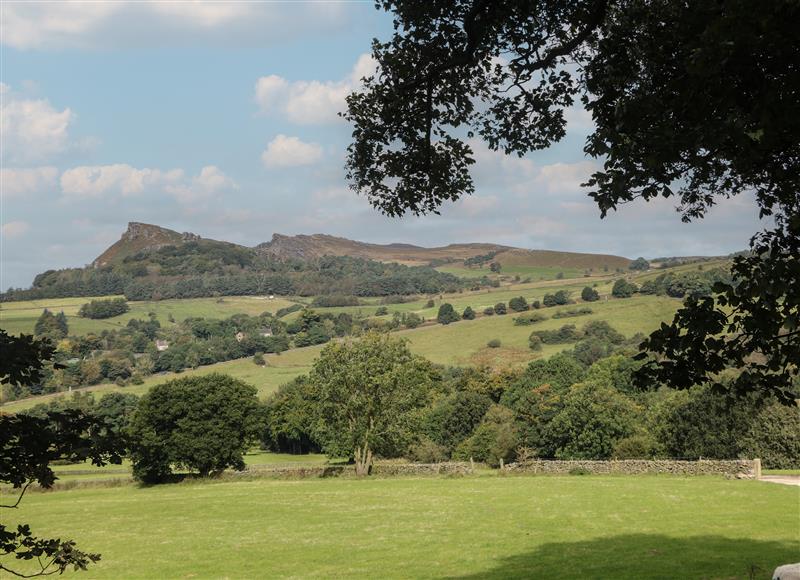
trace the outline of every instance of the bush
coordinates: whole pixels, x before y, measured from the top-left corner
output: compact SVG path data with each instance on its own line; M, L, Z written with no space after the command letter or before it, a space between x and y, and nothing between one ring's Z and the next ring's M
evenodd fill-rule
M324 295L315 297L310 306L319 307L334 307L357 306L362 304L358 297L353 296Z
M98 300L94 300L86 304L82 305L78 313L81 317L93 319L103 319L117 316L129 311L129 307L125 298L113 298L115 299Z
M540 309L541 307L541 303L539 300L535 300L531 302L531 308L534 309Z
M501 458L506 464L514 460L519 443L518 433L514 424L513 412L509 409L500 405L493 405L487 412L483 420L471 437L458 446L455 455L456 459L467 460L471 459L488 464L492 467L499 467Z
M129 429L134 477L149 483L164 481L171 473L172 468L186 468L198 471L202 476L228 468L245 469L243 455L261 430L261 415L256 388L230 376L215 373L210 375L172 380L155 386L142 397Z
M490 306L488 307L487 307L483 310L483 314L487 316L491 316L495 314L495 310L494 307Z
M435 303L433 299L430 299L426 302L425 307L426 308L433 308L435 305Z
M538 335L543 344L561 344L579 341L581 336L575 325L569 325L565 325L556 330L546 330L534 331L531 335Z
M467 320L471 320L475 319L476 315L473 309L469 306L467 306L463 312L462 315L462 319Z
M450 303L445 303L440 305L437 316L437 321L441 324L446 325L457 321L461 319L458 314Z
M657 453L657 443L652 437L642 434L637 434L618 440L614 446L612 457L619 460L634 459L646 459L653 458Z
M552 319L558 319L574 317L588 315L593 313L592 309L587 307L580 308L563 310L558 311L552 315Z
M537 312L528 312L517 316L514 320L514 324L520 326L528 326L545 320L548 318L544 314Z
M254 354L253 359L253 363L259 366L264 366L266 365L266 361L263 354L264 353L258 352Z
M388 315L389 312L387 307L385 306L381 306L377 308L375 312L375 316L383 316Z
M612 296L619 298L627 298L631 296L638 291L638 286L632 283L627 282L625 279L619 278L614 284L612 290Z
M757 457L762 459L763 468L772 469L800 469L800 412L796 405L790 406L773 403L765 408L757 415L750 428L741 441L742 454L748 457Z
M436 463L448 460L447 449L443 446L438 444L424 436L419 442L411 446L407 454L409 460L418 463Z
M506 304L502 302L499 302L501 303L497 303L494 307L494 310L497 315L505 315L507 312Z
M542 351L542 341L541 337L534 333L529 336L528 342L529 340L529 348L534 351Z
M648 261L642 257L640 257L633 261L629 265L629 269L633 270L644 271L649 269L650 265Z
M560 290L553 294L545 294L543 301L544 306L549 307L560 305L564 305L572 303L569 297L569 293L565 290Z
M525 298L521 296L513 298L509 301L508 307L512 310L516 312L521 312L526 311L530 308Z
M585 302L591 302L599 300L599 294L593 287L587 286L582 289L581 295L581 299Z
M502 345L500 340L495 338L488 341L487 346L490 348L498 348Z

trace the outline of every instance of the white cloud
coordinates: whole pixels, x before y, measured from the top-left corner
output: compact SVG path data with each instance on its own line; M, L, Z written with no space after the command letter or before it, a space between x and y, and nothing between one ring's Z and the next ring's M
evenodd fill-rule
M40 167L15 169L9 168L4 168L0 169L0 194L3 199L7 199L18 196L40 193L45 190L55 188L57 181L58 171L55 167L49 166Z
M303 142L298 137L289 137L280 133L268 144L267 148L262 154L262 160L267 167L289 167L314 164L322 158L322 149L319 144Z
M63 152L69 147L69 127L76 117L69 107L59 111L45 99L25 99L16 97L6 84L3 88L4 99L0 113L0 134L2 134L4 158L14 162L24 162L39 161Z
M114 164L102 166L82 166L67 170L62 175L60 181L62 190L67 196L82 197L98 197L110 194L119 194L123 196L135 195L150 189L179 181L183 176L183 170L175 169L165 172L155 169L144 168L138 169L126 164Z
M535 181L542 186L549 193L565 193L582 191L581 184L587 181L592 173L597 170L597 165L589 160L575 163L558 163L547 165L541 167Z
M241 2L186 0L166 1L116 1L102 2L4 2L0 33L4 45L20 50L59 50L63 49L106 50L113 48L198 45L239 46L269 45L306 34L318 34L328 30L341 28L350 18L353 9L345 3L329 2Z
M190 183L171 185L165 186L165 191L175 196L181 203L193 203L199 201L208 199L213 196L226 190L235 190L239 187L232 179L227 176L216 166L204 166L198 175L192 178Z
M0 232L4 238L14 238L22 236L29 231L30 227L29 223L22 221L12 221L2 225Z
M271 75L259 78L256 83L254 100L259 106L261 112L283 115L291 122L299 124L316 124L337 122L338 114L346 109L345 97L358 88L361 78L372 74L377 66L374 60L369 54L363 54L359 58L348 76L341 81L289 81L277 75Z

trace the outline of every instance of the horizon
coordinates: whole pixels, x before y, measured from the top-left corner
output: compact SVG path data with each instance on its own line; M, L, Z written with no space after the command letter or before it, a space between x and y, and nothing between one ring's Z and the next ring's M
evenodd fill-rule
M260 244L277 231L306 236L314 232L376 244L411 243L428 248L456 243L491 243L521 248L645 257L726 255L744 248L760 226L757 210L749 194L721 202L704 220L684 225L666 200L630 204L604 219L580 185L598 164L585 156L581 147L592 122L579 106L569 111L568 135L552 148L519 158L490 151L474 142L476 194L443 207L440 215L394 219L384 217L347 188L342 165L351 129L335 115L342 109L344 95L358 86L358 79L370 70L370 39L388 37L392 20L368 3L291 4L168 5L125 3L89 5L3 4L0 93L3 121L0 220L0 287L27 287L40 271L81 266L116 241L129 220L157 224L247 246Z

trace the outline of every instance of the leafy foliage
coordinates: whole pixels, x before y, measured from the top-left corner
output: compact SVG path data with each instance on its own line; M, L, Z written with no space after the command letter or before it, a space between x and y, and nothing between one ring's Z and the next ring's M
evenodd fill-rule
M129 311L129 306L124 298L116 298L107 300L94 300L82 306L79 311L79 316L94 319L102 319L109 318L123 314Z
M226 375L215 373L205 376L177 379L155 386L141 399L129 430L131 439L131 456L134 476L148 484L163 481L170 476L172 467L196 470L202 476L227 468L244 469L243 456L249 445L263 430L263 418L256 395L255 387Z

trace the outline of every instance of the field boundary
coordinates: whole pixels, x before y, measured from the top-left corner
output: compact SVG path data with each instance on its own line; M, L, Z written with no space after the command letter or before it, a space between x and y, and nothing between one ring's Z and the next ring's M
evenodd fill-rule
M593 474L614 474L629 475L652 474L691 475L720 475L745 479L759 479L761 475L761 459L717 460L653 460L532 460L519 463L512 463L505 466L504 471L529 474L542 474L565 475L578 473Z

